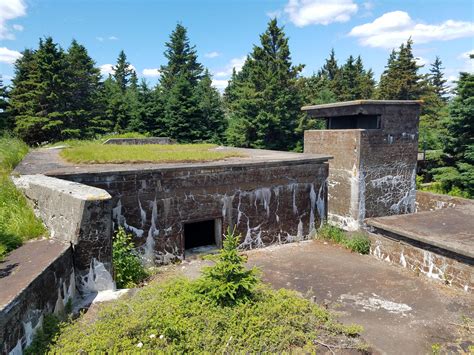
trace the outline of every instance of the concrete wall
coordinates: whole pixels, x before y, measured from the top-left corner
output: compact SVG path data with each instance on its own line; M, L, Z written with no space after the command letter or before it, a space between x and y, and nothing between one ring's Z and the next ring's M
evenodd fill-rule
M330 161L329 182L329 219L348 230L354 230L362 226L364 218L415 212L416 175L419 105L381 104L341 106L317 110L316 117L359 115L359 113L381 116L381 129L315 130L305 131L304 145L306 153L323 153L333 155L334 159Z
M474 205L474 200L451 196L422 191L416 191L416 212L431 211L444 208L452 208L469 205Z
M166 263L178 258L184 258L183 223L210 219L218 220L222 226L220 234L229 227L236 226L236 231L242 235L241 248L249 249L276 243L284 243L304 239L326 216L326 182L328 171L328 163L298 163L287 162L199 167L168 168L152 171L68 175L62 177L106 190L113 196L113 212L115 225L122 225L135 234L135 241L147 262Z
M474 278L472 261L465 259L460 259L458 255L451 255L445 251L441 254L439 249L434 246L430 246L424 245L419 247L384 235L369 233L372 244L370 253L378 259L387 262L398 265L430 279L471 293L474 289Z
M127 145L136 145L157 144L173 144L177 142L168 137L150 137L148 138L111 138L105 141L104 144Z
M107 270L111 271L112 245L111 196L104 190L42 175L24 175L13 179L17 187L21 189L34 208L36 214L42 219L49 231L51 238L66 243L71 244L74 252L74 264L79 273L87 274L93 259L104 264Z
M44 316L50 313L61 313L69 300L73 299L76 289L71 246L47 240L40 240L27 243L9 254L1 266L2 269L7 266L11 268L10 272L1 276L0 305L0 353L6 353L21 354L22 350L30 344L37 330L41 328Z

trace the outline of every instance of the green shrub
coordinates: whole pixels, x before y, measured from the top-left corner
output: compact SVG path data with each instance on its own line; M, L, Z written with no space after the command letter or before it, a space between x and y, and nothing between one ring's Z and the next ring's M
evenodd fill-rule
M81 318L68 325L63 325L55 345L49 350L53 353L135 353L139 351L147 353L250 353L315 352L314 339L325 341L325 337L344 337L346 344L352 341L355 347L359 339L351 338L363 329L357 325L345 326L336 322L331 314L325 309L291 291L283 289L276 291L261 285L255 288L252 299L245 303L239 303L233 306L221 306L196 290L198 281L190 281L186 279L175 279L160 283L153 283L143 288L133 298L120 300L108 305L103 305L95 322Z
M113 262L115 273L115 280L118 288L128 288L135 287L140 282L148 276L146 271L141 263L139 258L134 249L134 245L132 241L132 237L126 233L124 229L120 227L113 240Z
M358 233L348 237L346 233L341 229L337 227L328 224L324 224L317 232L316 238L318 239L327 240L343 246L355 252L362 254L368 254L370 250L371 243L369 238L362 233Z
M355 234L353 235L345 241L344 245L349 249L355 252L362 254L369 254L370 250L371 243L369 238L365 235L360 233L361 234Z
M44 318L42 327L36 333L31 344L25 349L24 354L29 355L45 354L49 352L47 351L54 341L55 336L59 333L60 327L60 319L56 315L52 314L47 314Z
M0 173L10 173L13 169L23 158L27 154L28 150L28 146L22 141L16 138L12 138L7 136L0 137Z
M223 306L230 306L248 301L252 298L255 288L259 281L257 274L257 270L254 268L249 270L245 266L246 258L239 253L237 249L240 238L228 229L223 245L222 249L216 256L216 264L203 270L203 275L198 284L198 290L212 301Z

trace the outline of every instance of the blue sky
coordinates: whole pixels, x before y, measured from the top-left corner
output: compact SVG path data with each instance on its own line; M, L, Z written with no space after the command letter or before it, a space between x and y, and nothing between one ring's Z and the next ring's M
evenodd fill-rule
M431 63L436 55L440 56L446 68L446 76L454 80L458 71L473 71L473 67L466 55L474 50L474 2L467 0L413 0L409 1L365 0L220 0L130 1L92 0L0 0L0 72L7 83L13 74L13 61L24 48L36 48L40 37L51 36L66 49L73 37L87 47L91 56L106 74L121 49L125 50L129 60L139 75L154 84L157 80L157 68L165 62L163 55L165 42L178 21L187 27L191 42L196 46L200 60L214 75L215 85L221 89L224 87L233 67L239 68L245 57L259 41L259 34L263 32L270 17L276 16L290 38L290 47L294 64L306 64L304 75L310 75L322 65L330 50L334 48L340 62L345 60L350 54L361 55L366 65L374 70L377 80L383 69L390 51L411 35L415 42L414 51L421 63Z

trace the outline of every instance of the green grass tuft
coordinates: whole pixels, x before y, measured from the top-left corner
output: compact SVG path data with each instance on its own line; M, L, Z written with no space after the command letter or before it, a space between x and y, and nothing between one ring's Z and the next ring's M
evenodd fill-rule
M317 232L316 238L318 239L327 240L344 246L352 251L362 254L369 254L370 248L371 243L368 237L361 233L353 234L350 238L342 229L328 224L324 224Z
M243 156L239 153L230 151L211 150L217 146L210 144L182 144L160 145L103 145L102 143L94 141L74 142L70 147L61 151L61 156L68 161L75 163L89 163L93 164L110 163L160 163L183 162L200 162L220 160L231 157Z

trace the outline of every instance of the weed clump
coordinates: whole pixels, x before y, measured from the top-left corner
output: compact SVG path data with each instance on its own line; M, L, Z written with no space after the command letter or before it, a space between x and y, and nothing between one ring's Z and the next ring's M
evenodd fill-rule
M325 224L318 230L316 238L318 239L327 240L344 246L352 251L362 254L369 254L370 250L371 243L369 238L362 233L358 233L354 234L350 237L341 229L337 227L327 224Z
M116 284L118 288L128 288L135 287L140 282L148 276L148 274L142 264L138 255L136 254L131 236L126 233L124 229L120 227L113 240L113 248L112 253Z

